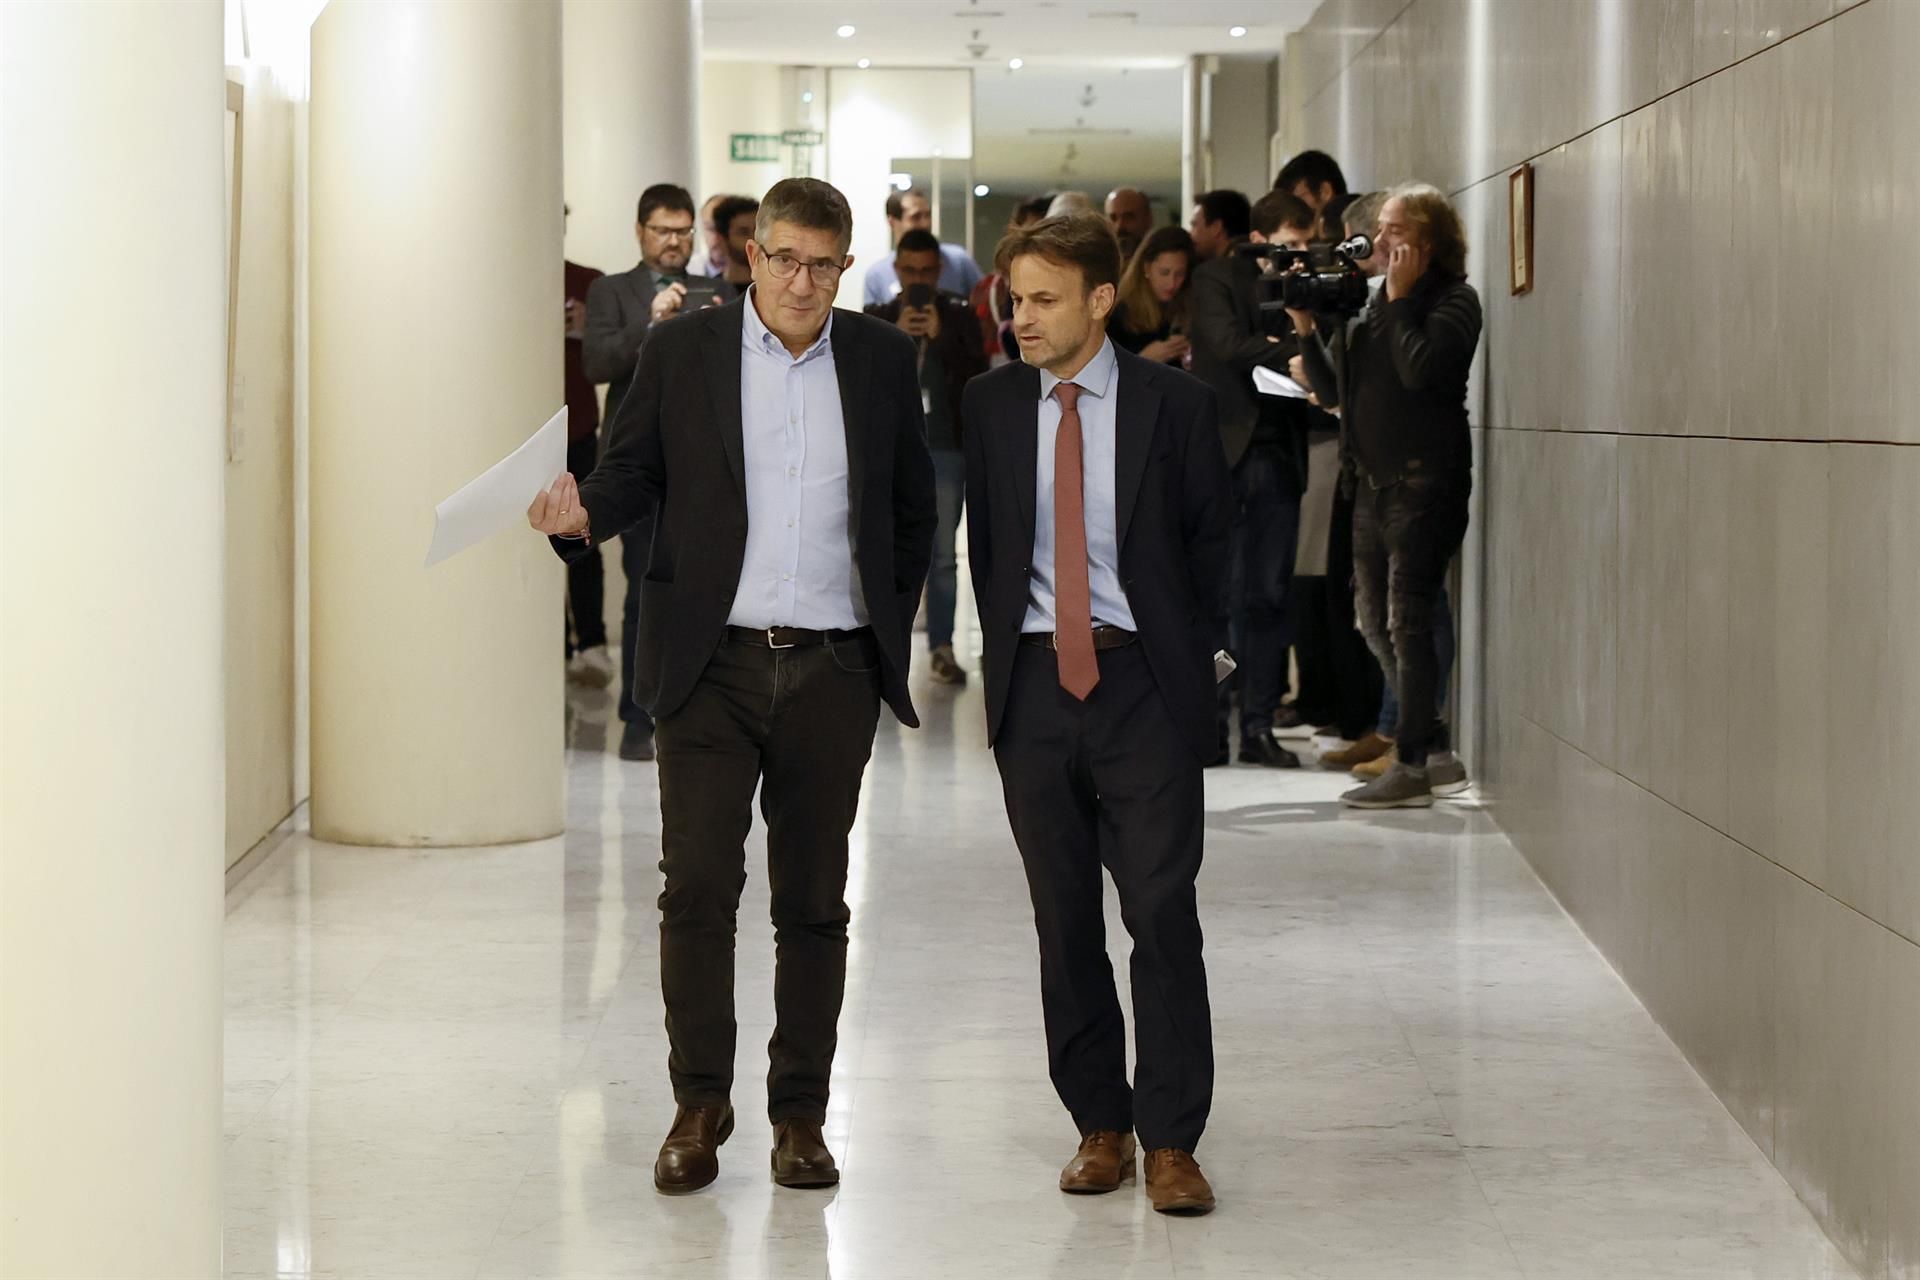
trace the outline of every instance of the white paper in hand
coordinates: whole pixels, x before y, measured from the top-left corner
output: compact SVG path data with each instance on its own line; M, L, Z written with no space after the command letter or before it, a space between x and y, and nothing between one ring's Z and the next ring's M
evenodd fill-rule
M1253 380L1256 391L1263 395L1305 399L1309 395L1308 390L1290 377L1263 366L1256 366L1253 371Z
M528 507L539 493L551 486L566 469L567 411L564 406L515 451L436 507L436 524L425 565L433 566L502 530L525 521Z

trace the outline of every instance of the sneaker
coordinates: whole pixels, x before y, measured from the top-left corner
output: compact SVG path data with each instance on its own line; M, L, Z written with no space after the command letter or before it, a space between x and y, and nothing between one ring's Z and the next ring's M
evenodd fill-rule
M1434 799L1428 775L1424 768L1417 768L1396 762L1383 776L1343 795L1342 802L1350 808L1377 810L1406 807L1431 807Z
M612 683L614 668L605 645L598 645L575 653L567 667L567 678L571 683L591 688L606 688Z
M630 761L652 761L656 756L653 727L641 721L632 721L625 724L618 752L620 759Z
M1239 748L1239 759L1241 764L1253 764L1271 768L1296 769L1301 768L1301 762L1295 753L1280 745L1266 734L1242 739Z
M1346 750L1331 752L1321 757L1321 764L1326 768L1344 770L1375 760L1385 755L1392 747L1392 742L1375 731L1370 731Z
M1430 753L1426 767L1433 794L1438 797L1457 797L1472 787L1464 764L1453 751Z
M1372 781L1384 776L1391 767L1398 762L1397 749L1390 746L1387 752L1383 755L1354 767L1349 771L1352 776L1363 781Z
M968 672L958 663L951 645L943 645L932 649L930 656L931 677L938 683L950 685L959 685L967 682Z

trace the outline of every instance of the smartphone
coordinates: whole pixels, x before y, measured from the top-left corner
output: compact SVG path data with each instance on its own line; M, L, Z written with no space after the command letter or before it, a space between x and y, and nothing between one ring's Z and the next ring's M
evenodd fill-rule
M1237 663L1233 657L1224 650L1217 650L1213 658L1216 683L1223 682L1234 673L1237 668Z
M682 312L716 304L720 300L718 286L709 279L691 278L684 283L685 294L681 307Z
M935 292L933 287L925 284L914 284L905 291L905 305L910 308L917 309L924 309L929 307L933 304Z

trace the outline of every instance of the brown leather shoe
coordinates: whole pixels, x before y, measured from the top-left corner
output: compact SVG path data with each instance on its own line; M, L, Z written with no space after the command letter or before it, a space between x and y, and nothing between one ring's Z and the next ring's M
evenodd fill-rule
M727 1141L734 1128L733 1107L682 1107L677 1108L675 1120L656 1160L654 1175L655 1190L668 1195L688 1194L705 1187L716 1179L719 1171L717 1149Z
M776 1123L774 1127L774 1144L771 1156L772 1180L779 1186L799 1189L832 1187L839 1182L839 1174L833 1157L825 1144L820 1125L811 1121L789 1120Z
M1320 758L1321 767L1328 769L1348 770L1383 756L1394 744L1376 731L1368 731L1362 738L1346 748L1324 754Z
M1150 1151L1146 1158L1146 1180L1147 1192L1153 1208L1160 1213L1196 1215L1209 1213L1215 1208L1215 1198L1209 1183L1190 1153L1176 1149L1167 1148Z
M1060 1190L1072 1194L1104 1194L1117 1190L1123 1182L1133 1182L1137 1176L1136 1141L1132 1134L1113 1131L1095 1131L1083 1137L1076 1155L1063 1169L1059 1182Z

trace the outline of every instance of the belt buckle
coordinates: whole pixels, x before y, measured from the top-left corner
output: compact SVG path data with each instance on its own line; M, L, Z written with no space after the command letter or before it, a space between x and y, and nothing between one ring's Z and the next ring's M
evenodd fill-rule
M773 627L768 627L765 632L769 648L773 650L783 650L798 647L796 643L781 644L775 639L776 632L781 628Z

